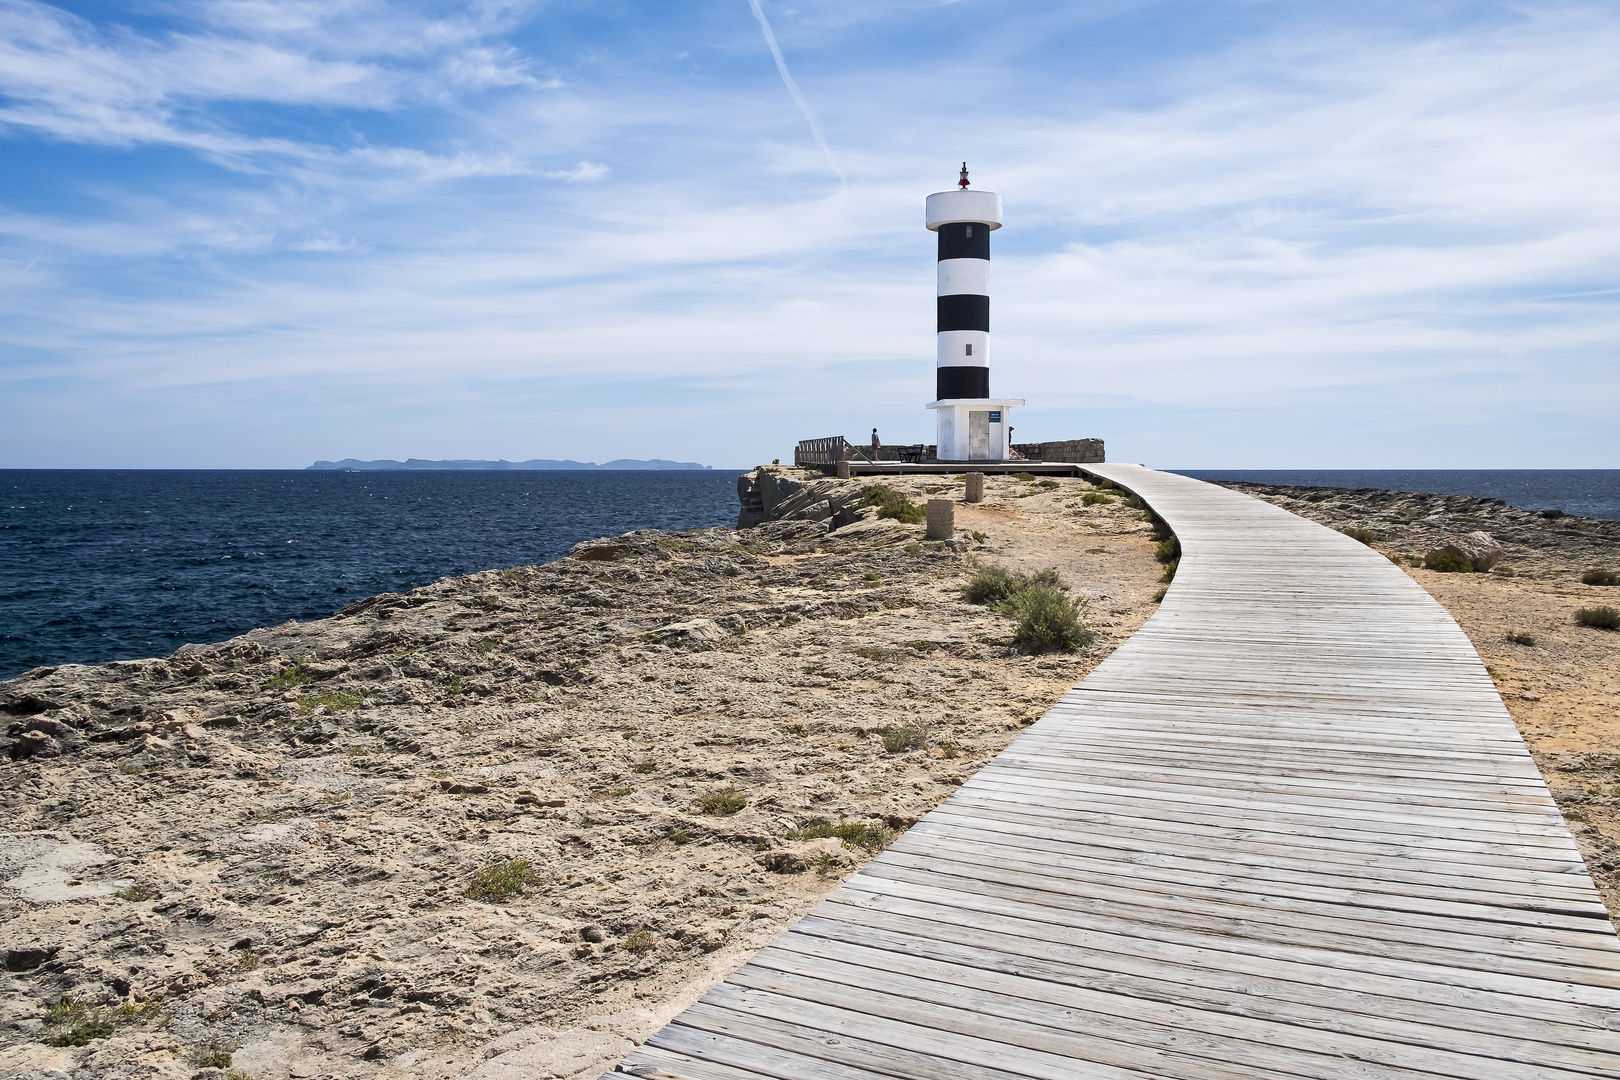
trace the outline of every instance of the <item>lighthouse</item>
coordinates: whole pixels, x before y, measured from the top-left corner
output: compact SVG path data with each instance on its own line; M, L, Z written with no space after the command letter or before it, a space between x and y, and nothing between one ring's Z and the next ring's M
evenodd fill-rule
M990 234L1002 226L1002 199L994 192L971 190L965 161L956 188L926 197L926 227L938 236L936 399L925 407L936 411L938 461L998 461L1010 458L1011 408L1024 405L1023 399L1001 399L989 397L989 298Z

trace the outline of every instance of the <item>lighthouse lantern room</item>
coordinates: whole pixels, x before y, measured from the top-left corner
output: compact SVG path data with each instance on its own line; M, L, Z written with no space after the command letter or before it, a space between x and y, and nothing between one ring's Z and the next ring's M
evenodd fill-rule
M1002 226L1002 200L994 192L970 190L967 169L964 161L957 189L928 195L926 202L926 227L938 234L936 399L925 407L936 411L938 461L998 461L1010 459L1011 408L1025 404L1022 399L990 398L988 357L990 233Z

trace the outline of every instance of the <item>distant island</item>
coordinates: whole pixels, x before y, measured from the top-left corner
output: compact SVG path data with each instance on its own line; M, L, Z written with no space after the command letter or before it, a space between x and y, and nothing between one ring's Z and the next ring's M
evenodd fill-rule
M616 459L602 464L569 460L534 459L519 462L459 459L453 460L430 460L420 459L363 461L351 458L335 462L322 460L307 467L306 471L405 471L409 470L500 471L540 470L555 471L598 470L711 470L712 466L696 463L661 460Z

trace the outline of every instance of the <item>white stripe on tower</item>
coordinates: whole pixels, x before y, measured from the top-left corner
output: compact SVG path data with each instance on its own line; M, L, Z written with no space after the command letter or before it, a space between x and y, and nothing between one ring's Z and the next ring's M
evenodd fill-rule
M1002 225L1002 206L999 194L968 190L967 170L964 162L957 190L928 195L926 228L938 233L937 341L936 400L984 399L989 397L988 364L989 298L988 289L989 233Z

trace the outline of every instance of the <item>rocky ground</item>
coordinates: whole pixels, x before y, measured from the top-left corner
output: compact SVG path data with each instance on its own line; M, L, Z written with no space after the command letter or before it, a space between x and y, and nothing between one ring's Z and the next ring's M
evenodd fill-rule
M1358 490L1275 487L1227 484L1335 528L1372 530L1374 546L1390 554L1455 617L1484 660L1574 834L1614 921L1620 925L1620 632L1581 626L1574 619L1579 608L1620 607L1620 587L1582 584L1580 578L1590 570L1620 570L1620 522L1594 520L1519 509L1493 499ZM1504 558L1488 573L1441 573L1414 565L1446 535L1484 531L1501 544Z
M0 948L0 1075L85 1078L548 1077L592 1077L787 925L1011 740L1151 614L1160 571L1144 515L1120 501L1084 505L1085 482L989 478L983 505L957 507L955 540L924 544L921 528L845 511L838 520L784 520L742 532L637 533L584 545L549 565L491 571L361 602L327 620L254 631L224 644L187 646L166 659L38 669L0 686L7 731L0 756ZM1010 620L960 598L974 563L1057 570L1085 605L1097 641L1081 653L1034 656L1012 647ZM914 478L897 484L917 497L961 492L945 479Z

